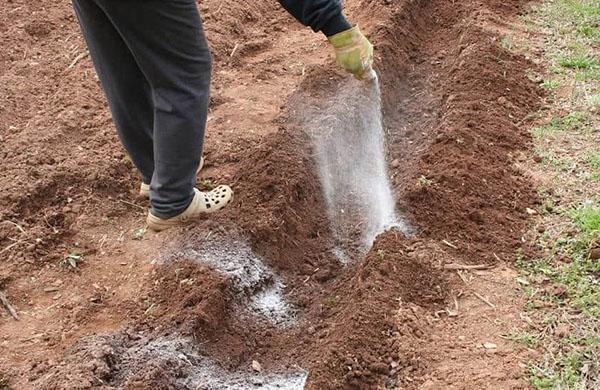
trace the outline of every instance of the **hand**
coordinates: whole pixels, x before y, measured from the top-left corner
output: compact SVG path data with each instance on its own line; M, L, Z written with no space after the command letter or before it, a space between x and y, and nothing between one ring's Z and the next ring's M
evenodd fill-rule
M373 60L373 46L363 34L357 26L350 29L340 32L328 38L335 50L336 56L336 62L346 70L354 75L355 78L361 80L368 76L372 66Z

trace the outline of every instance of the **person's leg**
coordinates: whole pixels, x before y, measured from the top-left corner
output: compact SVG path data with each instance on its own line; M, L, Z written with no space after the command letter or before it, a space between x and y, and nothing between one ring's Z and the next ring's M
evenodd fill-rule
M92 0L73 0L73 5L80 24L98 75L108 100L118 134L125 148L141 174L143 182L150 183L154 170L152 133L154 119L152 94L150 86L136 62L132 54L120 35L102 9Z
M130 0L96 0L116 27L134 56L151 87L154 101L154 174L152 179L150 195L153 215L165 219L179 215L190 205L195 194L196 170L199 164L203 143L207 115L211 72L211 57L195 0L179 0L175 1L153 0L140 1Z

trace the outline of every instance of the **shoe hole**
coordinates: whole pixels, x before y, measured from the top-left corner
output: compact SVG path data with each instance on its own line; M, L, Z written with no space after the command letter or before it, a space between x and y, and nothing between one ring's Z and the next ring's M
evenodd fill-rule
M208 203L206 203L206 208L209 209L211 208L211 205Z

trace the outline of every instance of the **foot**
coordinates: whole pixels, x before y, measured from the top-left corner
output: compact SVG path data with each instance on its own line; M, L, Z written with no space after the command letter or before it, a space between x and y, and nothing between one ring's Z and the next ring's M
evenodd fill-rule
M142 182L140 186L139 196L146 198L149 198L150 194L150 184L147 184ZM200 162L198 169L197 170L197 175L203 169L205 160L202 156Z
M161 231L172 227L184 225L193 222L204 214L216 212L226 207L233 200L233 192L229 186L222 185L209 192L202 192L198 189L194 189L195 195L191 203L184 212L174 217L167 219L163 219L156 216L149 212L147 219L147 224L149 228L155 231Z

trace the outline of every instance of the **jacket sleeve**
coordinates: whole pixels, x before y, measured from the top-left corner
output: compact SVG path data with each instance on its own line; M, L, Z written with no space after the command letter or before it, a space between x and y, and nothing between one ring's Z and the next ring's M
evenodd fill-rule
M316 32L319 31L323 32L326 36L330 36L345 30L349 29L353 26L347 21L342 12L342 7L341 0L279 0L280 4L291 14L304 25L309 26Z

